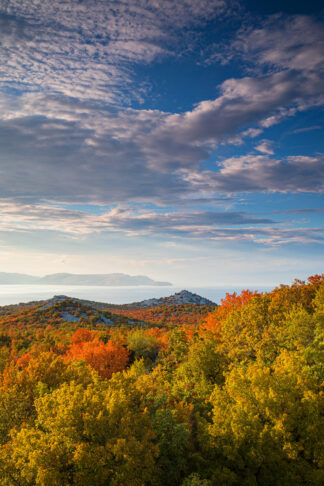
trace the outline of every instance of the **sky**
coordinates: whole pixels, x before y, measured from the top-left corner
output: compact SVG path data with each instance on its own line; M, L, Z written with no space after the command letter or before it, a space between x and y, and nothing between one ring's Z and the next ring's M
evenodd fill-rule
M324 170L323 103L324 32L322 2L308 1L162 0L0 0L0 271L41 275L58 272L142 274L177 285L198 286L271 286L324 272Z

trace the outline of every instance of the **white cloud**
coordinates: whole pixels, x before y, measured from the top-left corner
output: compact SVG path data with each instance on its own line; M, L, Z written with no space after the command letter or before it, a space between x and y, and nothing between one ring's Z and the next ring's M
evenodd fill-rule
M190 163L190 159L186 154L186 147L190 147L193 161L197 162L197 156L201 160L207 157L206 151L213 149L217 143L223 140L229 141L237 134L248 125L260 123L264 127L269 127L283 117L295 114L297 109L306 109L304 99L308 96L315 97L320 95L322 91L322 84L317 76L306 79L302 76L297 76L285 71L255 78L247 77L239 79L229 79L223 82L220 88L221 92L220 96L213 100L202 101L192 110L182 114L175 114L167 116L159 127L152 131L152 143L151 154L156 149L163 154L163 147L169 147L173 152L173 157L167 156L166 163L172 166L176 162L183 165ZM240 134L249 136L253 133L245 130ZM303 99L302 105L298 108L289 105L300 104Z
M183 177L199 188L212 191L232 193L235 192L267 192L297 193L302 192L324 192L324 159L320 156L316 157L292 156L282 160L271 158L267 155L246 155L248 156L232 157L219 162L219 172L205 171L196 172L183 170Z
M2 197L17 197L30 198L35 201L50 199L58 201L84 201L100 203L117 203L121 201L151 201L162 204L179 204L204 197L216 197L221 193L261 191L298 192L304 191L317 192L323 191L323 162L321 157L314 157L311 165L305 163L306 159L290 158L281 161L269 157L248 155L219 162L214 171L205 171L200 168L201 162L209 157L217 142L230 137L247 122L263 117L266 112L290 95L288 85L283 92L277 86L264 101L266 88L275 85L274 81L244 79L227 81L222 95L215 100L200 103L196 108L183 114L170 114L155 110L138 110L126 109L117 111L90 101L79 101L66 98L28 93L11 103L10 97L2 100L2 121L0 116L1 170L0 186ZM272 154L271 141L261 141L255 148L267 156Z
M295 134L307 132L309 131L320 130L323 128L321 125L314 125L312 126L304 127L297 129L293 130L292 134L293 133Z
M265 140L256 146L255 147L256 150L264 154L271 155L275 154L272 148L272 144L271 141Z

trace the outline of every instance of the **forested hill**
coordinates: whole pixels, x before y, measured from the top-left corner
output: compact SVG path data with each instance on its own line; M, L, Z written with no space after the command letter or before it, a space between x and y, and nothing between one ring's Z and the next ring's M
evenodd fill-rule
M98 325L103 324L112 326L129 325L158 325L162 326L185 325L197 325L216 307L215 303L198 295L185 290L164 298L158 299L151 299L135 303L120 305L84 300L59 294L48 300L25 303L0 307L0 313L3 317L2 324L6 322L20 322L28 326L41 326L49 324L60 326L65 322L77 322L80 326L92 324Z
M0 484L4 486L90 486L283 486L321 486L324 482L324 397L323 393L324 363L324 275L315 275L305 282L296 281L290 286L281 286L266 294L247 290L239 294L227 294L219 306L206 302L179 299L127 306L112 306L59 296L48 301L0 308Z

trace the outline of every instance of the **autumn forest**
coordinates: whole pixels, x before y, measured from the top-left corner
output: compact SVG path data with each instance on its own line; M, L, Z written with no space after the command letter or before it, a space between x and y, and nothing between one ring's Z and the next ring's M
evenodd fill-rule
M324 276L316 275L305 281L296 280L291 286L283 285L266 294L247 290L239 294L226 294L220 305L176 304L151 307L98 305L68 298L0 308L0 486L280 486L324 485L323 353L324 323Z

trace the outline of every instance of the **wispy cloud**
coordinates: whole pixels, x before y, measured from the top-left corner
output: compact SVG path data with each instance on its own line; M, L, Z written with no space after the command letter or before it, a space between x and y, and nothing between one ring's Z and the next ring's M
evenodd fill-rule
M261 143L256 146L255 147L256 150L264 154L271 155L275 154L274 153L274 151L272 147L272 142L267 140L262 140Z
M273 223L273 221L267 218L256 217L243 212L211 212L205 211L183 212L172 212L162 213L145 210L136 211L128 207L115 207L102 213L96 213L70 209L49 204L24 204L9 200L1 200L0 207L2 216L0 224L0 231L54 230L70 234L89 234L95 231L99 232L106 231L122 231L129 234L147 234L151 233L170 234L196 235L207 232L216 226L232 226L252 224L256 225Z
M307 16L299 15L295 15L287 17L280 14L276 14L269 17L263 21L261 26L256 28L250 25L243 27L232 44L230 48L234 54L238 54L244 57L248 61L253 62L255 68L256 65L267 67L271 70L286 69L306 73L318 73L323 67L324 34L322 21Z
M324 212L324 208L304 208L300 209L297 209L283 210L280 212L287 213L298 214L317 213L322 213ZM275 213L274 211L273 214Z
M131 96L135 87L131 75L134 63L149 63L158 57L172 54L168 47L176 45L181 46L179 39L179 29L196 25L225 12L229 3L224 0L204 0L198 3L187 0L177 2L166 0L161 4L152 0L132 0L118 1L94 0L90 2L67 2L63 0L35 2L28 0L11 0L0 4L0 19L1 65L7 67L1 72L3 85L20 89L48 91L85 99L98 99L109 102L118 102L121 96Z
M297 129L293 130L294 135L295 134L302 133L315 130L321 130L322 128L322 126L318 125L314 125L312 126L304 127Z
M219 230L217 234L212 238L219 241L221 240L240 241L252 241L261 245L272 246L276 247L284 245L299 244L319 243L323 244L324 240L324 227L319 227L287 229L269 227L267 228L258 229L252 228L248 228L240 230L232 229Z
M198 239L202 238L215 241L253 242L262 246L276 246L291 243L320 243L324 241L324 228L313 227L307 228L284 228L271 219L252 215L245 212L210 212L206 211L158 213L146 210L135 211L128 207L116 207L99 214L78 210L68 209L52 205L24 205L11 201L1 200L0 205L2 216L0 227L0 232L8 232L53 231L76 237L108 232L119 233L132 237L136 236L159 235L165 238L181 238Z
M275 159L265 155L246 155L248 156L233 157L219 162L219 172L207 171L194 172L190 171L184 173L184 177L199 187L220 192L280 192L284 193L315 192L323 192L324 188L324 157L291 156L281 160Z

